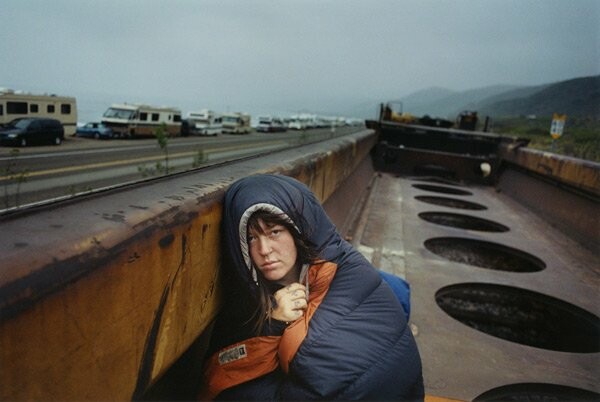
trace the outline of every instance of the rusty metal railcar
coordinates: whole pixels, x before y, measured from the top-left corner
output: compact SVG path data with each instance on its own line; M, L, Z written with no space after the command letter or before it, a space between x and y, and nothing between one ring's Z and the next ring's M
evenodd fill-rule
M411 325L422 353L427 398L477 399L511 395L597 396L600 392L597 381L600 354L594 339L599 336L597 292L600 283L599 258L597 254L600 183L600 165L528 150L524 143L486 133L450 132L430 127L406 127L381 120L367 122L370 129L351 135L148 182L22 211L0 218L0 398L12 400L193 399L206 342L224 290L219 287L221 198L228 185L240 177L257 172L277 172L298 178L315 191L338 228L361 252L382 269L406 277L413 287ZM574 328L553 350L530 333L562 334L561 325ZM498 250L508 258L504 265L496 265ZM490 224L499 230L480 230Z

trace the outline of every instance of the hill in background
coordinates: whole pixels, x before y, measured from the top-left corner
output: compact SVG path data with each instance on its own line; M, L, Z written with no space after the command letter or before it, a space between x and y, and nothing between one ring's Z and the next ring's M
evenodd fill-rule
M428 90L416 92L401 99L404 106L404 111L416 115L433 115L441 117L449 117L453 120L457 114L464 110L477 110L477 105L485 100L518 90L517 86L497 85L459 92L447 90L446 95L424 102L421 101L422 92L427 94ZM444 92L438 91L440 94Z
M564 81L543 87L526 96L492 102L481 107L481 111L488 114L516 116L514 115L550 115L554 113L564 113L573 117L590 117L600 119L600 76L575 79Z
M453 120L462 110L476 110L481 117L487 115L495 118L502 117L535 115L540 116L550 116L554 113L565 113L572 117L589 117L600 120L600 76L592 76L573 79L550 84L526 87L508 86L492 86L468 91L456 92L435 88L417 92L400 99L403 103L404 111L418 116L425 115L444 117Z
M381 99L352 105L346 104L334 112L342 115L353 116L370 119L377 118L379 103L391 101L402 102L403 111L418 116L430 115L428 116L445 118L453 121L461 111L468 110L477 111L480 117L489 116L495 119L507 117L530 116L530 115L551 117L553 113L564 113L571 117L591 118L600 121L600 75L596 76L584 77L536 86L522 86L500 85L486 87L464 91L455 91L438 87L427 88L397 99Z

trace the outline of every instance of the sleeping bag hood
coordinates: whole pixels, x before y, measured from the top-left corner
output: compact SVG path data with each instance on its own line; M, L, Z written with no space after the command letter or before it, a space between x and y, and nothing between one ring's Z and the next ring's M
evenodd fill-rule
M362 255L355 251L339 234L318 200L308 187L295 179L281 175L264 174L246 177L235 182L228 190L225 196L223 219L223 229L225 244L234 266L235 273L246 283L255 298L258 292L257 272L250 259L247 242L247 222L252 213L263 210L285 215L301 233L305 234L315 248L320 259L340 263L351 255L362 259Z

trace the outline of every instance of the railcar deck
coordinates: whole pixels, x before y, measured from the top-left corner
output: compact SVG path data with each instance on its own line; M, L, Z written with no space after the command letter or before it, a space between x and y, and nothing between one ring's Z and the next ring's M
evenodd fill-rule
M470 400L483 396L489 398L525 396L529 399L563 396L570 399L598 397L585 391L599 392L600 348L598 334L600 263L598 255L576 242L494 186L466 185L430 177L399 176L392 173L376 173L356 231L350 234L353 243L378 267L406 278L412 287L411 327L416 336L423 362L426 393L430 396Z

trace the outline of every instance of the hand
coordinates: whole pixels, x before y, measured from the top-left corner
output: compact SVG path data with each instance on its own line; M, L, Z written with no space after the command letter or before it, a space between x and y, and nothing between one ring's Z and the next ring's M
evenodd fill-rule
M307 308L306 287L299 283L293 283L277 291L274 295L274 297L276 304L271 312L271 317L277 320L288 322L294 321L303 316L304 312Z

